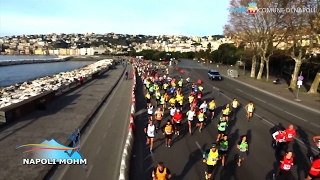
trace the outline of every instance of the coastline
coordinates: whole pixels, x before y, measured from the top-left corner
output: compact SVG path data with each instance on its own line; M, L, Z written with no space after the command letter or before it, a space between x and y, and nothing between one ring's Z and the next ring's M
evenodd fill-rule
M1 60L0 63L0 67L3 66L19 65L23 64L27 64L42 63L48 63L59 62L68 61L73 57L71 56L59 56L61 57L46 59L19 59L5 60Z

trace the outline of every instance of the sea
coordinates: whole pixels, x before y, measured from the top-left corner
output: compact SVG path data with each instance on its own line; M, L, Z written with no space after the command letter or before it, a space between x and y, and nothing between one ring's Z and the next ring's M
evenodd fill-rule
M60 72L64 72L73 70L84 66L93 63L92 61L66 61L64 62L45 63L31 64L26 64L7 66L0 66L0 87L5 87L10 86L14 84L23 82L50 75L56 74ZM34 59L49 59L57 57L55 56L38 56L16 55L18 56L10 55L1 55L0 60L11 60Z

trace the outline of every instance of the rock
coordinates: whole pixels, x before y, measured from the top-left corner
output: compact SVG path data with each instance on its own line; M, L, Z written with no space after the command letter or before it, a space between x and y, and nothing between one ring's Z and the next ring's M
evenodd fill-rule
M76 81L81 77L86 78L99 71L107 69L112 65L113 61L112 59L105 59L83 67L69 72L61 72L57 74L49 76L42 77L34 80L15 84L11 86L7 87L0 88L0 108L8 106L12 104L20 102L34 96L36 96L46 91L55 90L65 87Z

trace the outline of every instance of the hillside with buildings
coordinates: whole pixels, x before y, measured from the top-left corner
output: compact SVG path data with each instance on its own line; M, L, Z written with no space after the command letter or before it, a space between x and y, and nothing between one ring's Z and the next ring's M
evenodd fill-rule
M84 55L107 54L125 54L131 51L140 52L144 50L153 50L171 52L196 52L207 49L209 42L211 45L211 51L216 50L221 44L234 42L232 40L219 35L200 37L172 36L162 35L158 36L138 35L119 34L111 33L104 34L86 33L84 34L58 34L36 35L30 35L10 36L2 37L0 38L1 54L42 55Z

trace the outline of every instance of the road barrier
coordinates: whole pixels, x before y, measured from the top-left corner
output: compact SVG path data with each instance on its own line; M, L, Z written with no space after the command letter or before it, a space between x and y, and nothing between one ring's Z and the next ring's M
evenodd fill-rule
M132 97L132 103L130 115L129 130L126 140L121 160L119 176L119 180L128 180L129 178L129 174L131 154L132 149L134 140L134 118L136 107L135 91L136 89L136 75L134 67L133 69L133 78Z

